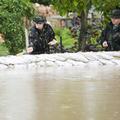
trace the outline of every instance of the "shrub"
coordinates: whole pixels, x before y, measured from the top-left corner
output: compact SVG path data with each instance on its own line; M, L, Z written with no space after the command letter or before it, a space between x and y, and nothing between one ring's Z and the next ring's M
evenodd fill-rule
M54 29L56 36L57 41L59 42L60 40L60 35L62 37L62 41L63 45L65 48L69 48L73 46L74 46L74 44L76 41L77 40L73 38L69 29L67 28L58 28Z
M0 33L4 34L5 38L5 43L10 53L11 54L15 54L21 51L25 46L25 42L24 27L23 17L28 17L32 16L33 12L31 4L29 1L30 0L3 0L1 1L0 2L0 12L1 10L0 15Z

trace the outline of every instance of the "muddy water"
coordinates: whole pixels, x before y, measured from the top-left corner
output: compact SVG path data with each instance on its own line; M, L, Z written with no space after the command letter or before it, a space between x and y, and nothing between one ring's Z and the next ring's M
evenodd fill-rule
M33 70L15 70L1 71L0 74L0 120L120 120L120 68L104 67L99 68L92 68L94 69L88 68L83 69L77 68L48 68Z

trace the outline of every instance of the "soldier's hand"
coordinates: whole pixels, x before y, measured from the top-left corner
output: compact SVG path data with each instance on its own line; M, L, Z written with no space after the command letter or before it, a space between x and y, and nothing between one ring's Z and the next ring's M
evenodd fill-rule
M31 53L33 51L33 47L29 47L28 49L27 47L27 53Z
M108 46L108 45L107 41L104 41L102 45L103 45L103 47L107 48Z
M50 45L56 45L57 43L57 42L54 38L52 41L47 44Z

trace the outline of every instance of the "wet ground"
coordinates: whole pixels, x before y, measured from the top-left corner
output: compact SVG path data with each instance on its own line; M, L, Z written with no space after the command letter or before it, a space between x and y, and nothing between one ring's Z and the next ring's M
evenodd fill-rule
M30 70L15 70L1 71L0 74L0 120L120 120L120 68L115 67L115 68L111 67L89 68L82 69L78 68L64 68L45 68L34 70L36 69Z

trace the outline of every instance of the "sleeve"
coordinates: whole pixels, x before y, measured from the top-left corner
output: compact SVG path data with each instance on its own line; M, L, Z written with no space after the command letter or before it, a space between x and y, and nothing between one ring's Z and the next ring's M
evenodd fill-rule
M106 30L107 29L103 30L99 39L98 41L102 46L102 44L106 39Z
M34 50L35 48L35 42L37 38L35 30L32 28L31 30L30 28L29 37L28 35L29 41L29 47L33 47Z
M113 25L111 21L110 23L107 24L104 30L103 30L99 39L99 44L100 42L101 46L104 41L109 41L109 39Z
M49 33L49 35L48 42L53 41L51 40L55 39L55 33L52 27L49 25L48 27L49 31L48 29Z

